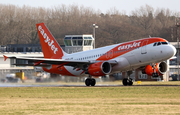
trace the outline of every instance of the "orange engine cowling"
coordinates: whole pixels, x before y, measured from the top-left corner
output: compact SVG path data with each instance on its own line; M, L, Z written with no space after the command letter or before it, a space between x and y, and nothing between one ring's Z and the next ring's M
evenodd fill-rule
M88 69L88 73L93 76L103 76L109 74L111 71L111 64L108 62L103 61L105 62L101 62L95 63L90 65Z
M167 71L167 63L165 62L159 62L161 63L157 63L155 67L155 73L159 73L157 74L162 75ZM152 76L153 72L154 72L152 66L151 65L148 65L145 67L145 71L147 75Z

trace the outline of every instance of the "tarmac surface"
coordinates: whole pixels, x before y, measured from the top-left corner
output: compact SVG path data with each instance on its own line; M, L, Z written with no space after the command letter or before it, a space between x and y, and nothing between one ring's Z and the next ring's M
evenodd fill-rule
M48 83L44 84L30 84L16 83L0 83L0 87L88 87L83 84L78 85L77 83L76 85L70 84L62 84L56 83L58 84L53 84L49 83L48 85ZM121 85L113 84L115 85L111 84L98 84L95 86L92 87L128 87L126 86ZM131 87L147 86L153 86L168 87L166 86L171 87L178 87L176 86L180 87L180 85L132 85Z
M49 83L45 84L20 84L16 83L18 84L14 83L12 84L10 83L0 83L0 87L88 87L84 85L71 85L73 84L69 85L65 85L63 84L64 85L58 84L47 84ZM115 85L101 84L103 85L99 84L94 87L118 87L123 85Z

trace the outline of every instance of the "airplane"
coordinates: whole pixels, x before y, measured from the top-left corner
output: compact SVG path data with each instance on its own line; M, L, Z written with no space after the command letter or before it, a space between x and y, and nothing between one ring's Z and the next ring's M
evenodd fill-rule
M150 76L157 77L164 74L167 70L168 65L165 61L173 57L176 53L176 48L170 44L167 40L157 37L146 38L127 42L112 45L99 48L86 51L77 52L77 53L68 54L64 52L56 40L45 25L43 22L36 24L43 53L44 58L21 57L15 56L8 57L4 55L4 61L8 58L28 60L34 62L31 64L12 64L14 65L33 66L38 67L47 72L69 76L76 76L74 77L80 76L80 77L88 74L89 76L85 81L85 86L95 86L96 80L91 76L103 76L115 73L123 72L127 72L128 76L123 79L122 82L124 86L129 85L133 85L133 81L130 77L133 70L137 69L141 69L143 73L145 73Z

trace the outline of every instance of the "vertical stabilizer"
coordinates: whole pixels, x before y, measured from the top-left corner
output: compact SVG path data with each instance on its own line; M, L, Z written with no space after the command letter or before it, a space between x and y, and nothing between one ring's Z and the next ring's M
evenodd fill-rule
M44 58L60 59L65 55L65 53L60 46L53 36L45 25L44 23L38 23L37 25L36 23L38 34L39 34L39 38L41 43L42 50L44 55Z

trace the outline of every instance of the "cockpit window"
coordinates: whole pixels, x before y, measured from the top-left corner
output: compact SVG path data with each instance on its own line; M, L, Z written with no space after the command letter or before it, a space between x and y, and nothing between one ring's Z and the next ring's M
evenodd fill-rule
M167 45L169 43L165 42L161 42L163 46L164 45Z
M166 45L170 44L167 42L157 42L153 44L153 46Z
M156 46L157 42L156 44L155 42L153 46Z
M158 42L157 45L161 45L161 42Z

